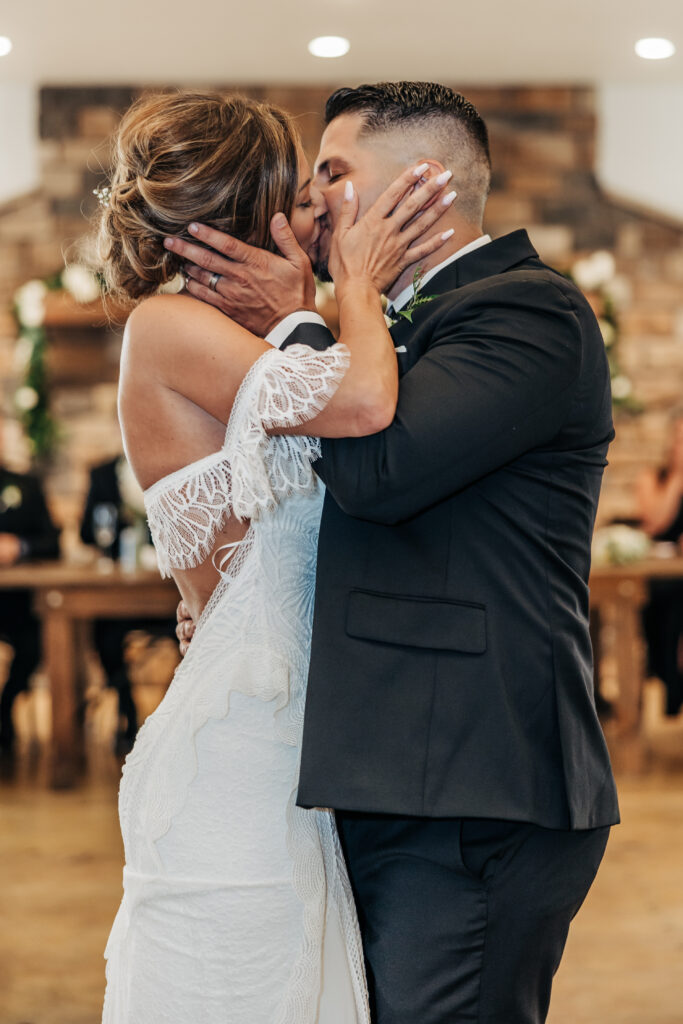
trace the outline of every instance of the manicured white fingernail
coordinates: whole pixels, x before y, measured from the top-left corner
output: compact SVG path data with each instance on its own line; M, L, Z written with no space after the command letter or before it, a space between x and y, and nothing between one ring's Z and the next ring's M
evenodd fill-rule
M453 190L446 195L442 200L442 204L445 206L449 206L453 202L457 195L457 191Z
M199 225L197 223L193 222L188 225L188 229L190 233L195 234L197 233L199 229Z
M444 185L451 179L452 175L452 171L446 170L437 176L436 183L440 185Z
M352 200L354 196L354 187L352 182L349 179L345 184L344 199L348 201Z
M454 233L454 229L449 229L441 235L441 241L445 241L451 237Z
M429 163L425 162L418 166L419 167L414 168L413 172L414 176L419 178L429 166Z

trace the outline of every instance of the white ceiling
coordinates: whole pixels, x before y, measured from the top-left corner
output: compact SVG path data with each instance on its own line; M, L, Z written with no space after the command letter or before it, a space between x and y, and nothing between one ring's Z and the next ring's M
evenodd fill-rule
M425 0L98 0L5 0L0 5L0 35L9 35L15 47L10 55L0 59L0 82L20 81L44 84L119 83L350 83L403 78L441 80L454 84L641 82L683 82L683 0ZM334 61L310 57L305 46L311 37L326 34L346 35L351 41L350 54ZM677 44L677 54L666 62L643 61L634 54L633 45L641 36L666 36Z

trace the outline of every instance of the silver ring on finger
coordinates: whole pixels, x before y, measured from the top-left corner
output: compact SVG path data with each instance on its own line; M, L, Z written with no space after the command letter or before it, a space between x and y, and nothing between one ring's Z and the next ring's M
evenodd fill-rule
M217 273L212 273L209 281L208 286L211 291L216 291L218 282L222 276Z

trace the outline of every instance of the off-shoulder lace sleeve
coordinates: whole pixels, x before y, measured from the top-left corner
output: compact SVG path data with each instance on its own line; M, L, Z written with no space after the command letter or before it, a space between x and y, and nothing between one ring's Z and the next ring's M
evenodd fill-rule
M268 429L293 427L314 418L332 398L350 362L348 348L339 344L320 352L303 345L293 345L283 351L272 349L259 358L245 377L234 402L222 449L160 480L144 493L148 519L162 575L169 575L171 570L195 567L210 557L216 539L231 514L241 520L258 518L292 493L310 490L315 482L311 463L320 456L320 439L302 436L269 436Z
M232 505L234 513L240 519L257 519L283 498L296 491L306 491L313 486L314 478L311 463L320 457L320 439L314 437L278 435L269 436L267 430L297 426L312 419L323 410L336 390L349 364L350 354L345 346L338 344L323 351L316 351L304 345L293 345L283 351L273 350L259 359L247 375L237 396L226 434L224 447L232 469Z

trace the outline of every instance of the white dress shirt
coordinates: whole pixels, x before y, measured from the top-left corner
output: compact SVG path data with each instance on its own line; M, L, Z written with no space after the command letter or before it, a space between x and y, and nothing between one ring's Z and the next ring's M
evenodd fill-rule
M436 266L432 268L423 275L420 281L420 290L432 278L444 268L463 256L477 249L491 241L491 237L487 234L479 237L461 248ZM390 307L393 311L397 311L403 308L413 296L413 282L404 288L394 300L390 301Z

